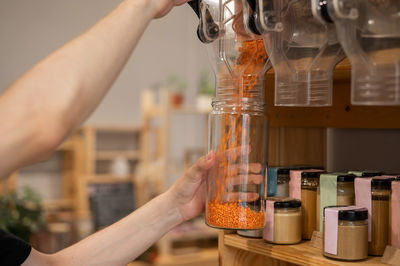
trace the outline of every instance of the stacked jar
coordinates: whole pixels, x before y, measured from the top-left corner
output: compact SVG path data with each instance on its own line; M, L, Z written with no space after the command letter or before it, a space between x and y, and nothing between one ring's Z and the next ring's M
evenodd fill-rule
M389 205L391 190L391 178L379 177L375 177L373 178L356 178L355 184L356 200L357 206L361 206L367 208L369 212L369 221L368 242L369 240L368 249L368 254L371 255L382 256L386 247L389 242L388 238L389 232Z
M266 224L264 230L263 238L267 241L271 243L280 244L295 244L300 242L302 238L302 234L301 203L299 200L288 198L271 197L266 199Z
M391 203L390 214L391 212L390 219L390 227L391 231L390 244L394 247L400 249L400 225L399 227L400 221L400 177L399 177L394 181L392 181L392 186Z
M319 182L319 177L323 170L314 169L316 170L290 170L290 197L301 200L302 204L302 238L306 240L311 239L312 235L316 228L316 207L317 189Z
M323 252L324 256L340 260L351 261L355 261L365 259L368 257L368 209L354 206L342 207L332 206L324 208L324 226L327 230L324 230Z
M320 180L319 185L317 191L317 199L316 230L321 232L323 229L321 217L323 216L323 211L326 206L345 206L354 205L355 201L354 180L356 176L352 174L340 173L322 173L320 176Z
M291 168L289 167L268 167L267 172L267 196L288 197L289 197L289 184L290 178L289 173Z

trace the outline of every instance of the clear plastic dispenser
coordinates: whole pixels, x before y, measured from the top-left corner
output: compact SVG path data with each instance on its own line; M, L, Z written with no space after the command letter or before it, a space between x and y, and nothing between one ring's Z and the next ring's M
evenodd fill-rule
M267 121L265 109L264 88L265 73L269 64L262 37L256 34L254 11L257 5L254 1L234 0L221 1L201 0L199 5L200 13L200 24L206 20L202 17L208 12L211 17L208 21L218 25L218 36L207 45L216 77L216 96L212 103L213 109L210 115L209 124L209 149L216 152L218 162L216 167L210 171L207 181L206 222L209 226L219 228L248 230L264 228L265 220L263 199L265 195L264 173L267 160ZM202 30L210 27L203 25ZM209 34L204 30L205 35Z
M328 14L335 23L340 42L345 52L351 63L352 69L352 83L351 96L352 104L359 105L400 105L400 99L400 1L396 0L328 0Z
M275 72L275 105L280 106L328 106L332 104L332 85L333 69L338 62L343 59L344 55L336 35L334 24L323 21L319 1L303 0L261 0L263 8L261 23L265 46Z

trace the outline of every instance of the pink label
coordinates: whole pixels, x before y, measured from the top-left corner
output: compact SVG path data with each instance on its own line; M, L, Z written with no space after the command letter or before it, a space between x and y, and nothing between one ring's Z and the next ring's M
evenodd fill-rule
M264 228L263 237L265 240L273 242L274 240L274 205L275 201L273 200L266 200L266 223Z
M355 200L356 206L366 208L368 211L368 241L371 242L371 221L372 223L371 216L372 205L371 192L371 182L372 178L356 178L355 181L355 194L356 198Z
M350 210L356 208L355 206L346 206L348 207L326 208L325 211L325 217L324 240L324 250L325 252L330 254L337 255L338 241L338 231L339 211L342 210Z
M393 246L400 249L400 182L392 182L392 194L391 201L392 223L391 227L392 239L392 246Z
M301 173L305 170L291 170L290 173L289 190L289 194L291 198L295 198L296 199L301 200Z
M304 172L323 172L323 170L315 169L312 169L308 170L290 170L289 192L291 198L295 198L296 199L301 200L301 174Z

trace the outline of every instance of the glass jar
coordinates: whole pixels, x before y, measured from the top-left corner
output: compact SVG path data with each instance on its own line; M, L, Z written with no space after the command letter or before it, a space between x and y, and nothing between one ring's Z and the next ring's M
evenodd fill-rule
M389 225L390 231L390 245L396 248L400 249L400 227L398 226L400 223L400 178L396 178L396 180L392 182L390 207L389 212L390 210L390 227Z
M301 177L301 186L302 218L302 237L307 240L311 239L313 232L316 228L317 198L317 188L319 184L319 179L321 172L302 172Z
M354 181L356 176L351 174L347 175L339 175L337 178L337 205L341 206L354 205L355 203L355 198Z
M338 206L347 206L355 204L355 198L354 181L356 176L353 174L333 173L320 174L320 183L317 189L317 200L316 207L317 205L316 224L316 231L322 231L323 227L320 218L323 213L323 209L327 206L333 205ZM326 195L321 202L321 183L324 184L324 178L332 178L336 179L336 183L336 187L329 190L329 187L324 187L323 190L326 189L323 193L332 193L336 194L336 200L329 195ZM333 181L330 183L334 184L335 182Z
M328 234L336 231L336 228L329 227L329 230L324 230L324 252L324 256L340 260L351 261L356 261L368 258L368 211L366 208L361 208L353 206L351 207L329 207L325 208L325 218L324 225L329 222L330 226L332 222L337 223L337 235ZM338 215L333 219L338 219L338 221L328 221L328 219L332 219L332 216L327 217L326 210L329 209L338 212ZM328 245L336 243L336 252L332 252L328 249ZM336 241L332 241L332 237L337 237Z
M285 198L271 198L266 201L273 201L273 205L274 209L272 217L268 216L267 219L273 219L273 226L264 229L264 239L269 242L277 244L295 244L300 242L302 238L302 230L301 207L301 201L295 199ZM266 230L271 230L270 234ZM268 209L268 202L267 207Z
M212 227L227 229L260 229L264 227L265 221L263 202L265 192L264 175L267 157L267 121L264 103L251 98L245 98L240 102L230 102L217 100L213 100L213 110L210 116L210 149L216 151L217 164L210 172L207 180L206 223Z
M279 168L278 170L277 183L277 187L276 196L281 197L289 197L289 185L290 177L289 172L290 174L290 169L288 168Z
M389 232L389 205L391 189L391 180L387 179L373 178L371 182L371 242L369 242L368 251L369 255L375 255L379 256L383 255L385 249L389 242L388 238Z

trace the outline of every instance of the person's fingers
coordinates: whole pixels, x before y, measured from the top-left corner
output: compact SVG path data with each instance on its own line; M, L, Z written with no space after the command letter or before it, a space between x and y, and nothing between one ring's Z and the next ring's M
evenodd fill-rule
M258 174L260 173L262 169L262 165L259 163L252 163L244 164L246 163L243 163L239 164L233 164L225 166L219 167L223 169L224 170L225 167L226 175L230 176L242 174L248 174L246 173L253 174Z
M227 159L231 160L235 160L240 156L244 156L250 154L251 150L251 146L249 145L242 145L244 146L233 147L223 151L222 153L219 153L219 157L223 157L218 159L222 160Z
M174 0L174 4L175 6L179 6L184 4L192 0Z
M205 173L213 166L216 160L216 156L214 152L215 151L210 151L207 155L202 157L191 167L189 169L186 173L186 176L190 179L194 181L202 178Z
M233 185L250 184L261 184L263 180L263 176L261 175L251 174L249 175L242 175L234 176L229 179L229 185Z

